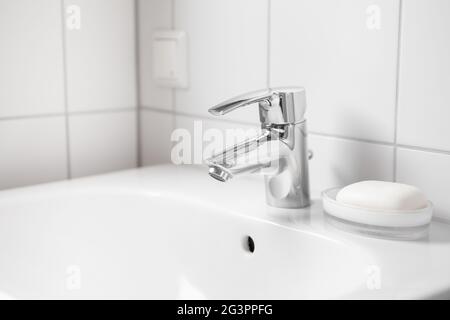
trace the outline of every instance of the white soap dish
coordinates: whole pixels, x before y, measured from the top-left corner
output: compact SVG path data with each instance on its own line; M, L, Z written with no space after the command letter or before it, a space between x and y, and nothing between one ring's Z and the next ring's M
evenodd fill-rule
M336 201L336 197L341 188L333 188L322 192L323 207L328 219L329 223L341 229L375 237L400 240L414 240L426 236L428 232L428 227L432 219L433 205L429 200L426 208L414 210L389 210L373 209L343 204Z

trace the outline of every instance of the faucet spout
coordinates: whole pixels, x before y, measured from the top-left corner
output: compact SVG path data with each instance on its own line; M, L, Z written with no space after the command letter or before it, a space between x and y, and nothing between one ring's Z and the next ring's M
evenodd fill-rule
M261 135L247 140L220 153L205 161L209 167L209 172L210 176L219 181L226 182L233 178L233 177L249 173L255 173L270 166L271 158L270 151L274 146L270 144L273 141L271 131L265 130Z

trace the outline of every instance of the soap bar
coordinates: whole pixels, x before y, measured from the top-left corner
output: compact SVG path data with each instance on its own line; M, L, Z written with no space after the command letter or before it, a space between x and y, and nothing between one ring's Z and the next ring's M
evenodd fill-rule
M427 197L416 187L404 184L380 181L362 181L343 188L336 196L336 201L343 204L371 209L390 210L416 210L426 208L428 204Z

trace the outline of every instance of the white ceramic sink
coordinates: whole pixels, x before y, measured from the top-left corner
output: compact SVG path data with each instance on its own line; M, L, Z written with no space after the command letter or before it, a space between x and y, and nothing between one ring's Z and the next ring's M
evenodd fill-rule
M405 242L371 239L339 231L327 223L318 201L308 210L283 210L270 208L265 205L263 181L259 178L249 177L223 184L211 179L204 168L170 166L166 165L10 191L0 192L0 298L21 299L25 298L88 299L112 298L139 299L201 299L362 298L450 298L450 225L433 221L429 238L419 241ZM255 246L252 254L248 245L249 235Z

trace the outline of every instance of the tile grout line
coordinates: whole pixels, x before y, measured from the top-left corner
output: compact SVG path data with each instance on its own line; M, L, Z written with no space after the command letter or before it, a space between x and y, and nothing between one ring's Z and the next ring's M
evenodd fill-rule
M64 112L60 113L52 113L44 114L30 115L16 116L2 117L0 118L0 122L7 121L23 120L34 119L48 118L55 117L64 117L66 113Z
M395 145L394 143L388 142L378 141L367 139L361 138L357 138L346 136L335 134L330 134L317 131L311 131L311 130L307 132L313 135L322 137L338 139L347 140L355 142L372 144L382 146L390 147L394 147Z
M399 0L398 28L397 51L396 79L396 94L395 99L394 122L394 145L393 164L394 162L393 171L393 179L396 183L398 179L397 164L398 166L398 143L399 107L400 78L401 51L402 27L403 0Z
M98 110L72 111L68 111L67 114L69 116L92 115L99 114L106 114L115 113L128 112L132 111L136 109L136 107L127 107L123 108ZM35 119L47 118L54 117L65 117L66 113L64 110L63 112L31 115L16 116L4 117L0 117L0 122L5 121L9 121Z
M141 76L140 67L141 63L140 46L140 27L139 4L139 0L135 0L134 3L135 8L134 12L135 28L135 57L136 79L136 99L137 103L136 114L136 163L137 167L142 167L142 148L141 125L141 107L142 103L141 98Z
M437 149L424 147L416 146L409 145L397 144L397 148L402 149L407 149L417 151L425 152L443 155L449 155L450 157L450 151Z
M98 114L113 113L117 113L128 112L136 110L137 109L136 105L131 107L126 107L111 109L102 109L92 110L74 111L68 112L68 115L91 115Z
M170 20L171 18L170 25L172 30L175 30L176 24L175 25L176 9L176 0L171 0L171 5Z
M63 76L64 98L64 108L65 110L64 115L65 119L66 139L66 146L67 168L67 178L72 180L72 168L71 157L70 134L69 107L68 88L68 77L67 54L67 39L66 32L65 9L65 0L61 0L61 5L62 37L63 65Z

